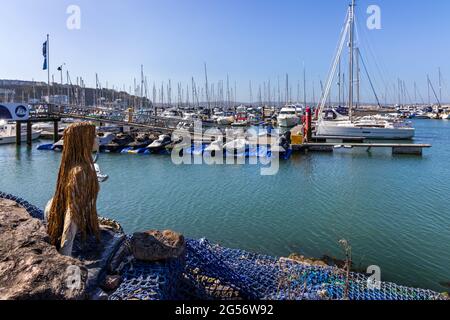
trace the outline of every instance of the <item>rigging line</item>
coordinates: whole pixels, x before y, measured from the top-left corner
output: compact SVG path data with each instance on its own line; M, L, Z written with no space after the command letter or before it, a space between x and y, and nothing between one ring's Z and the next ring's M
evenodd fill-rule
M422 104L426 104L424 102L424 100L421 93L419 88L417 88L417 91L422 102Z
M347 11L345 18L344 23L341 29L340 37L339 39L342 39L343 36L347 34L348 23L349 17L349 11ZM340 40L339 40L336 46L334 53L334 57L336 57L337 53L343 49L340 49L341 45ZM333 65L332 65L329 70L327 76L327 80L331 75L331 74L333 71ZM319 101L323 101L322 100L324 97L325 93L323 89L322 88L322 92Z
M331 68L328 74L326 87L322 94L319 104L318 109L319 121L322 117L322 111L328 97L334 78L339 60L341 56L350 25L350 11L348 11L346 17L346 22L344 27L341 33L341 37L338 43L338 50L335 55L333 59L333 63Z
M406 95L411 104L413 104L413 99L411 99L411 96L409 91L407 87L405 82L403 83L404 85L404 90L406 93Z
M378 105L381 109L381 105L374 87L371 79L369 74L364 60L361 54L359 54L359 57L362 63L364 68L370 84L373 92L375 96Z
M441 106L441 103L436 93L433 85L428 75L427 78L429 85L430 85L434 95L438 103L439 107Z
M386 83L383 78L383 75L381 69L377 63L377 60L374 55L369 44L368 38L369 38L366 32L363 33L366 35L366 36L361 39L364 40L360 43L367 42L367 50L372 57L374 62L375 62L375 66L380 77L382 84L383 82L384 87L386 87ZM359 20L357 20L357 30L358 40L360 40L359 35ZM379 88L379 84L376 78L372 80L374 81ZM363 30L365 31L364 27ZM361 52L361 50L358 51Z
M383 83L384 87L388 87L387 83L386 78L390 78L389 72L386 72L386 67L383 62L383 61L378 62L378 59L377 59L371 44L369 34L366 32L364 26L362 29L363 31L365 36L362 38L362 42L366 43L367 50L371 56L375 64L375 66L380 77L381 82ZM358 26L359 24L359 20L357 20Z
M386 68L382 60L379 62L376 55L375 56L375 51L371 43L369 34L365 30L365 28L363 28L364 32L366 36L362 39L367 45L367 47L368 51L372 57L373 62L374 60L375 66L376 68L384 85L386 85L386 81L385 79L387 75L390 79L390 77L388 72L386 72Z

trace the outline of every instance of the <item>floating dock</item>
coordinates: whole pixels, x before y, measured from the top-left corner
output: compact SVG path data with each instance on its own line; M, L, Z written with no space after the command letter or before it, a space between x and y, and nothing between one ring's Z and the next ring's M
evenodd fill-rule
M362 148L366 149L369 153L373 148L388 148L392 149L392 153L397 155L401 154L408 155L423 155L423 149L431 148L431 144L413 144L391 143L337 143L327 142L323 143L319 142L314 142L310 143L305 143L296 145L292 145L293 151L301 151L306 150L310 151L331 152L335 150L345 148L345 149Z

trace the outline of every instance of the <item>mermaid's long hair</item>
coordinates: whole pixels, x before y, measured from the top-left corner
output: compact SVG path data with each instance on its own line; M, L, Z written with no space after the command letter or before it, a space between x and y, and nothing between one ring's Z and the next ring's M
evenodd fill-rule
M63 141L63 150L61 163L58 176L56 189L50 210L48 220L48 232L51 243L59 249L64 228L64 222L67 210L69 210L74 221L82 235L84 241L88 235L95 235L99 240L99 225L96 207L97 196L99 191L99 185L92 156L92 152L96 135L96 130L94 125L89 123L76 123L68 127L64 132Z

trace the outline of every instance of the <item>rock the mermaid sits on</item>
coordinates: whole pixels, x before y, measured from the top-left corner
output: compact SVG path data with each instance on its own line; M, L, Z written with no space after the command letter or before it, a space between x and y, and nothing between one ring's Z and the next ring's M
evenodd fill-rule
M72 255L73 242L77 233L80 232L84 241L87 236L95 236L99 240L100 233L96 205L97 198L99 190L99 185L92 157L92 151L97 149L95 126L89 123L79 123L69 126L64 133L64 146L57 182L56 190L54 196L47 205L45 211L45 216L48 223L48 232L50 239L52 245L56 246L60 253L68 256Z

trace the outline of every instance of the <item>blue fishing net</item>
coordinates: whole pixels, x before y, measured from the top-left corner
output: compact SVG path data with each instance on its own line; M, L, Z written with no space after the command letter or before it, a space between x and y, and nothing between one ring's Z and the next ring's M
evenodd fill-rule
M280 259L268 256L254 254L240 250L224 248L210 243L204 239L187 241L186 261L176 260L159 264L151 264L135 263L131 269L126 269L123 273L124 281L118 290L112 295L111 299L129 299L130 297L138 299L188 300L192 299L213 300L217 299L224 300L230 299L269 300L340 300L344 299L355 300L433 300L444 299L441 295L430 290L416 289L400 286L390 283L380 283L378 288L369 287L368 276L357 273L350 273L347 284L347 276L341 269L330 267L309 266L287 259Z

